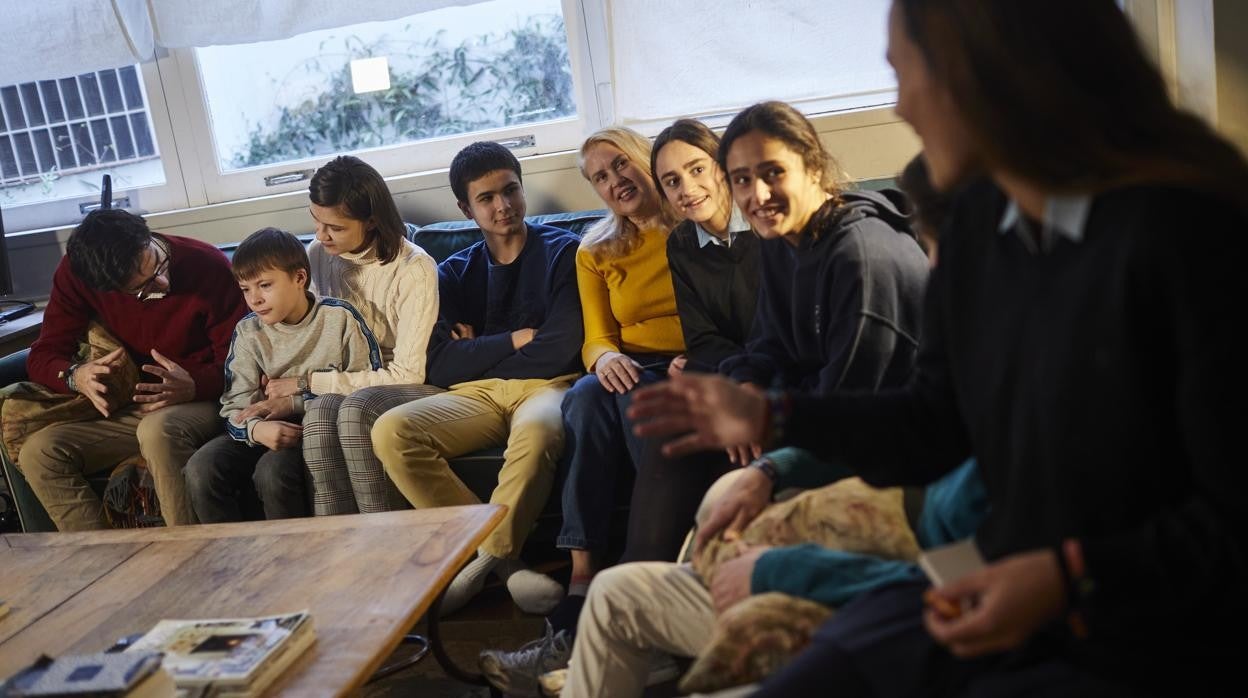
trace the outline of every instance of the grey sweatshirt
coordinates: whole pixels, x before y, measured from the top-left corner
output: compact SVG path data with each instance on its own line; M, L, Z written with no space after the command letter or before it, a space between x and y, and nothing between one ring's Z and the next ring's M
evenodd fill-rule
M358 371L382 368L381 353L377 341L358 311L346 301L333 298L317 299L309 292L312 308L298 324L265 325L255 313L248 314L239 321L234 331L225 365L225 388L223 393L221 414L226 420L227 431L236 440L257 445L251 438L252 430L263 419L250 417L244 425L235 424L234 416L252 403L264 398L261 376L272 378L294 377L314 371ZM296 395L294 400L296 412L302 415L305 395Z

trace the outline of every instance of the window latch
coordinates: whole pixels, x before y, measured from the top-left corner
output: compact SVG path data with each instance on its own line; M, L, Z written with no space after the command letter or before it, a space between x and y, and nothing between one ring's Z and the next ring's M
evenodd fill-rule
M535 147L536 143L534 135L525 135L496 141L498 144L513 150L517 149L530 148Z
M264 178L265 186L275 186L292 183L309 179L313 176L314 171L310 169L304 169L267 176Z
M103 206L100 201L86 202L79 205L80 214L85 215L93 211L98 210ZM128 209L130 206L130 200L128 196L121 197L112 199L111 208L116 209Z

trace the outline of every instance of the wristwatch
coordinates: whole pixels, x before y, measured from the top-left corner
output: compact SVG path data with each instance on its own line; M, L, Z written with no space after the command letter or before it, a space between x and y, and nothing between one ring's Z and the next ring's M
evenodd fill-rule
M779 474L772 460L766 456L762 456L750 462L749 467L757 470L761 472L771 481L773 485L779 480Z
M82 365L79 363L73 363L66 369L58 374L58 377L62 379L72 393L77 393L78 391L74 378L75 371Z
M307 374L300 374L297 378L297 391L301 394L305 394L310 392L310 386Z

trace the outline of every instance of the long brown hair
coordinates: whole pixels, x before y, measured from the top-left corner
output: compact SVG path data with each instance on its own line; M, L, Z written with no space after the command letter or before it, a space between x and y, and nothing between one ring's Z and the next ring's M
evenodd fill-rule
M659 153L664 146L673 141L679 141L704 151L711 159L716 159L720 139L711 129L701 122L693 119L683 118L677 120L661 131L654 141L650 157L650 173L661 195L663 191L662 184L659 180L657 168L657 160Z
M347 217L367 223L365 245L374 246L381 264L391 263L402 249L407 230L391 194L381 175L372 167L357 157L344 155L335 158L317 170L310 183L309 190L310 199L315 205L340 209Z
M922 53L932 77L949 88L988 168L1005 170L1055 192L1095 192L1139 184L1174 185L1215 194L1248 211L1248 166L1238 152L1197 117L1179 110L1170 102L1162 77L1145 55L1129 23L1114 0L1048 0L1041 2L1006 0L895 0L907 33Z
M721 168L727 173L727 155L734 141L749 132L756 131L782 142L788 148L801 156L806 170L821 172L821 188L839 200L839 194L849 187L850 179L833 156L824 147L813 124L797 109L786 103L778 101L765 101L746 108L732 119L720 141L717 160Z
M660 197L667 201L667 196L657 168L657 159L663 147L674 141L682 142L702 151L718 165L717 156L720 139L710 128L703 123L693 119L683 118L677 120L667 127L655 138L650 157L650 173ZM717 201L715 206L727 206L723 210L726 216L731 216L733 208L732 196L726 176L720 166L720 180L724 201Z

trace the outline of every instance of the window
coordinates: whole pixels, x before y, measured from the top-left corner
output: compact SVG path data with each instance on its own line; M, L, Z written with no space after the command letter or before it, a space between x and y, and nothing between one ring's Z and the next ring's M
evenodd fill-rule
M63 77L0 87L0 207L4 208L7 233L75 224L87 209L99 203L102 174L111 174L115 200L126 200L129 208L146 213L187 207L182 171L174 146L169 112L159 79L156 62L98 70Z
M608 3L614 119L653 134L676 118L684 116L702 117L713 125L722 125L741 108L764 99L782 99L811 114L894 104L896 82L885 57L889 0L800 0L726 3L721 0L631 0Z
M367 159L386 175L444 167L457 149L476 138L502 139L523 155L576 147L581 134L568 41L561 0L493 0L465 6L444 8L401 19L316 31L277 41L194 49L178 56L193 60L210 130L201 140L199 150L212 164L204 179L209 202L304 187L314 167L336 153L368 151Z
M66 78L0 87L0 126L0 183L5 203L11 205L77 196L98 185L99 177L94 174L106 169L131 187L164 183L144 89L134 65L118 69L103 70Z

